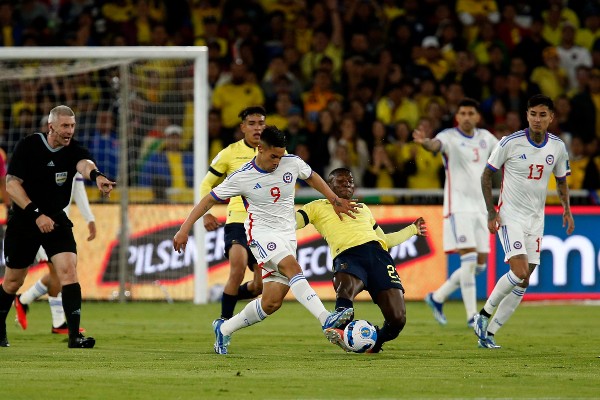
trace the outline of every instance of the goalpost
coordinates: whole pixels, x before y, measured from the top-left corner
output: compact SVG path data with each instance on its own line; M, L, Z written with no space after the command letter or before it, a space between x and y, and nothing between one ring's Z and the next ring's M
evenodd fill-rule
M99 198L97 189L87 187L98 227L97 244L86 251L87 226L75 227L79 253L78 267L85 298L126 301L130 295L135 299L193 300L195 304L207 303L208 289L204 230L199 223L194 226L193 243L189 243L187 254L169 253L168 243L179 223L199 200L199 187L208 165L207 123L209 90L207 76L208 54L206 47L29 47L0 49L0 130L2 134L2 146L9 155L14 145L23 135L44 130L43 118L53 106L64 104L74 109L76 116L76 138L89 145L98 164L109 170L118 166L113 172L118 188L111 200ZM71 214L76 217L76 207L71 207ZM180 151L168 150L175 145ZM181 273L188 267L190 274Z

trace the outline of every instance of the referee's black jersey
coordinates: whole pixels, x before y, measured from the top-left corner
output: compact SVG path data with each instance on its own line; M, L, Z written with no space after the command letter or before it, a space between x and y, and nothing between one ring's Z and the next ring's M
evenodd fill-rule
M72 188L72 181L77 171L76 166L79 161L85 159L93 160L91 154L76 140L72 139L68 146L53 148L48 144L47 137L41 133L36 133L23 138L18 142L10 159L7 173L23 180L22 186L30 199L36 204L40 212L49 216L55 215L60 212L69 204ZM18 213L22 211L19 206L13 206L13 210Z

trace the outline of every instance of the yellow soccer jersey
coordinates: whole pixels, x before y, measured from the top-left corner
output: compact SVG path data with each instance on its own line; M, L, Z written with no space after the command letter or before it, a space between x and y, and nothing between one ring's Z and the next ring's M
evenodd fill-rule
M368 207L363 204L362 208L358 208L358 212L354 214L356 218L355 220L343 214L343 220L340 220L329 201L325 199L321 199L310 202L301 208L300 213L304 212L309 220L328 243L332 257L334 258L347 249L361 245L373 241L379 242L384 250L388 251L388 246L384 240L378 236L375 230L377 223Z
M211 163L208 173L203 180L201 186L201 196L203 197L209 193L213 187L214 187L228 175L232 173L248 162L252 160L258 151L249 145L243 139L228 146L218 153ZM227 218L226 223L243 223L247 216L246 210L243 204L242 198L238 196L231 198L227 208Z

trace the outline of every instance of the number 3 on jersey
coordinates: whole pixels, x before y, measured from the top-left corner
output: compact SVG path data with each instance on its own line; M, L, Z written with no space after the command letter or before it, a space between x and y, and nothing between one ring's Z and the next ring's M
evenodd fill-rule
M531 164L529 167L529 172L530 170L529 176L526 178L529 179L537 180L541 179L543 172L544 169L544 165L535 165Z
M277 187L272 187L270 191L271 195L274 199L274 203L276 203L279 199L281 196L280 189Z

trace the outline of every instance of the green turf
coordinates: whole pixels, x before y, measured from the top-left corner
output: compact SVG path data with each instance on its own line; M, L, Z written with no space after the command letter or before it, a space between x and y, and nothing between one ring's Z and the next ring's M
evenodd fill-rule
M524 304L497 336L497 342L504 347L499 350L477 349L475 335L465 326L462 303L450 303L445 307L450 323L445 327L438 326L423 302L408 303L408 323L400 337L384 346L384 352L375 355L347 354L327 342L320 332L319 325L308 312L295 302L286 302L280 311L262 323L236 333L233 337L229 356L213 354L213 335L210 324L219 311L218 305L198 306L187 304L137 303L128 304L100 303L84 303L83 324L98 341L95 349L67 349L64 337L49 334L50 320L49 309L45 303L34 303L29 315L30 327L24 332L12 324L13 312L9 315L10 348L0 348L0 399L267 399L426 398L600 398L600 315L598 306ZM357 316L381 324L378 309L369 302L356 303Z

